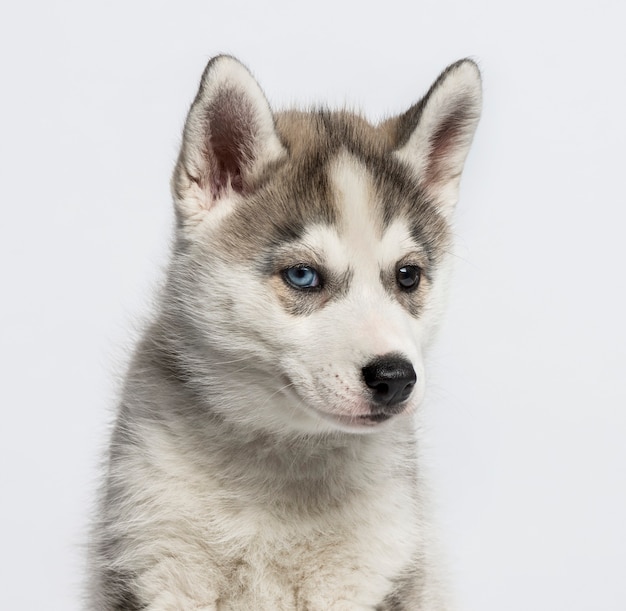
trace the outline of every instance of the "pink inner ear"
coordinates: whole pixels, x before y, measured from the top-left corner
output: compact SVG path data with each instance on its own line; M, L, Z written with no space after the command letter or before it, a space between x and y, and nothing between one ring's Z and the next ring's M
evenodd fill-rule
M245 174L254 160L254 142L256 126L252 107L242 94L233 89L225 89L216 94L207 112L207 133L205 141L205 154L209 167L209 186L213 195L218 197L231 187L237 193L243 192L245 185Z
M455 156L458 148L464 145L462 140L468 123L469 115L467 108L460 107L443 119L438 127L429 140L430 148L429 162L425 176L426 183L439 183L454 177L449 174L453 171L454 162L451 158Z

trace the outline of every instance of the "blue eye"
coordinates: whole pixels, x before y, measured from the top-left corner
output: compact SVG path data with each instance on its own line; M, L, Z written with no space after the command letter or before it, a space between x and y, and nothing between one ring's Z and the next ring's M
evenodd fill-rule
M294 288L302 290L318 289L321 288L321 279L319 273L312 267L302 265L285 269L282 273L286 282Z

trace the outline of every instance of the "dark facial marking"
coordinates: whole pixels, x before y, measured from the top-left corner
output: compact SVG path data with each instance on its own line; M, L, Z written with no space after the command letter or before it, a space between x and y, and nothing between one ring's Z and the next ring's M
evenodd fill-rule
M425 252L413 252L408 254L394 265L381 270L380 275L381 282L388 293L395 299L414 317L419 317L425 304L431 282L429 275L425 270L428 264ZM398 279L405 275L399 272L403 269L410 270L416 268L407 272L407 276L415 279L414 283L407 287L403 286Z
M396 218L406 218L412 228L412 236L427 252L432 273L443 251L449 248L450 241L448 224L420 186L412 170L392 155L395 145L387 141L379 133L377 138L372 136L369 130L376 131L370 126L366 126L352 116L322 111L319 116L327 133L331 149L335 151L346 150L365 166L373 180L375 198L379 203L379 215L382 219L382 230L386 229Z
M302 252L298 245L308 227L316 225L336 226L341 216L329 179L331 164L342 151L347 151L365 166L372 179L375 200L377 204L381 233L397 218L407 219L412 237L423 253L419 260L402 262L421 266L424 278L431 281L440 258L449 246L449 231L447 223L430 202L409 169L392 155L392 142L379 131L353 115L323 111L311 114L298 114L277 120L278 131L289 153L288 159L265 174L263 182L243 199L225 220L215 240L222 252L228 252L239 261L253 261L258 270L269 278L294 265L310 265L323 274L325 285L318 295L293 295L293 287L286 287L282 276L272 285L284 307L292 314L308 315L328 302L346 293L351 273L328 270L314 253ZM418 296L399 296L395 268L381 272L384 285L397 296L414 316L418 315L424 291L417 289ZM294 123L292 130L288 117Z
M342 273L334 272L320 262L316 263L296 263L282 268L280 261L286 261L292 258L285 252L281 257L276 259L272 265L274 271L270 276L270 285L277 296L282 306L292 315L308 315L323 307L331 301L344 297L350 288L353 272L349 269ZM307 287L301 288L295 285L286 277L285 270L304 268L315 269L319 276L319 285L314 287ZM316 260L312 255L309 261ZM302 261L306 259L292 259Z

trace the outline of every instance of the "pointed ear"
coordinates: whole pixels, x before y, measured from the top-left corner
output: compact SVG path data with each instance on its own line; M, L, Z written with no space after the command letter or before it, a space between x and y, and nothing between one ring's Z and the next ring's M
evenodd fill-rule
M481 106L481 79L477 65L471 60L465 59L451 65L440 75L424 98L396 120L395 128L398 147L395 154L411 167L422 186L438 205L446 216L451 214L458 198L459 182L464 163L480 116Z
M199 90L189 112L184 129L182 146L172 181L172 189L178 213L185 219L192 219L224 201L248 194L254 190L256 180L265 168L281 159L286 153L275 131L274 119L265 95L248 70L234 58L227 56L218 56L210 61L203 74Z

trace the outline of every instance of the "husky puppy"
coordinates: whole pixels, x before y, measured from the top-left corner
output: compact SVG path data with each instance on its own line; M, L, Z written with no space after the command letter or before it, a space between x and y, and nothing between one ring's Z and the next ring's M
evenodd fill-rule
M107 473L91 544L90 608L98 611L285 610L448 610L438 578L416 449L415 412L424 396L424 355L441 316L451 251L450 220L457 198L461 173L481 110L480 72L470 59L448 66L423 98L403 114L374 126L355 114L324 110L273 113L260 87L245 67L232 57L219 56L209 62L188 116L172 183L177 225L170 264L155 316L137 347L128 372L111 441Z

